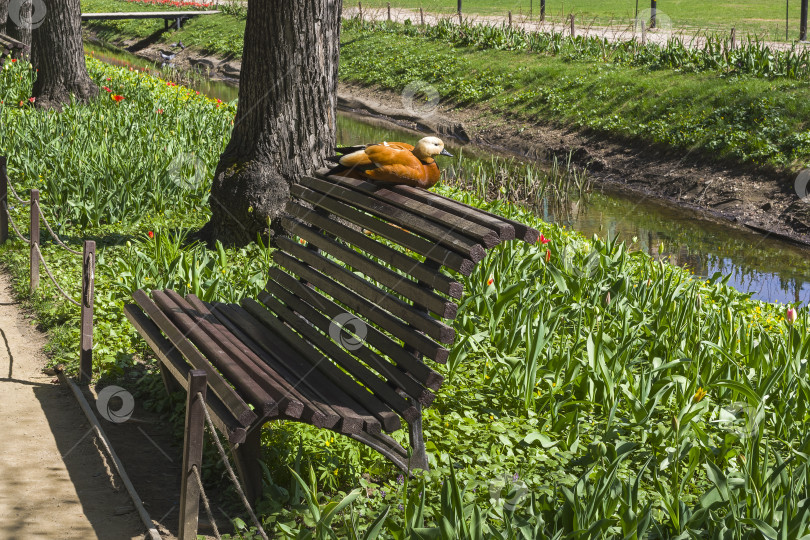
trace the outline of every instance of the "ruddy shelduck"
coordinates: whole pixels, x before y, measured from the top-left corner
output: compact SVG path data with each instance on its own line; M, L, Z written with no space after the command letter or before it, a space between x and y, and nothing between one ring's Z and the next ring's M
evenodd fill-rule
M442 140L436 137L425 137L417 142L415 146L400 142L388 142L336 149L340 155L337 160L339 165L331 170L330 174L413 186L428 189L440 180L440 171L434 158L439 155L453 157L445 148Z

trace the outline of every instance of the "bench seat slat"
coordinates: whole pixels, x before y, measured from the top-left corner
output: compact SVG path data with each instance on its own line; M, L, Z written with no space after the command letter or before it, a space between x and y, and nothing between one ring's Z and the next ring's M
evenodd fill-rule
M215 340L203 331L199 323L184 313L180 307L175 305L162 291L155 290L151 292L155 302L161 309L184 334L187 340L198 348L212 364L224 374L237 388L240 394L244 395L249 403L254 406L260 416L276 416L285 409L279 410L279 405L274 398L256 380L257 373L255 369L245 365L241 358L233 358L223 350ZM299 402L296 407L302 407Z
M454 319L457 313L458 305L424 288L407 277L388 269L357 252L325 237L316 230L305 225L286 218L282 222L286 230L302 238L322 251L347 264L390 289L423 306L440 317L447 319Z
M296 351L299 357L305 360L308 364L308 370L313 371L318 370L329 382L327 383L359 402L364 409L364 414L374 418L389 429L395 421L395 427L401 427L399 420L389 407L334 365L329 359L322 355L311 345L301 338L280 319L273 314L261 304L251 299L245 299L242 307L253 318L259 322L287 345ZM414 411L407 411L407 415L413 415ZM375 427L375 431L380 431Z
M367 325L367 332L366 341L389 358L401 369L407 372L427 388L433 390L437 390L445 379L439 374L418 359L411 353L405 350L401 344L395 341L372 325ZM278 269L272 269L267 287L268 292L275 295L282 294L291 294L311 306L315 307L332 320L346 310L314 289L304 285L298 280Z
M440 245L406 231L374 217L359 211L352 207L318 192L309 189L299 184L293 184L290 189L294 196L316 207L327 211L335 215L383 237L403 247L421 255L463 275L468 276L472 273L476 263L468 257L464 257Z
M295 203L289 203L286 209L292 216L326 231L330 234L350 244L406 273L423 282L430 287L453 298L460 299L463 293L463 285L459 282L432 267L379 242L334 220Z
M379 200L363 193L342 187L334 183L313 177L302 177L300 183L304 186L372 214L394 223L447 248L475 262L482 260L486 254L484 247L479 243L470 239L450 228L444 227L410 212Z
M498 227L501 231L501 240L519 239L531 244L536 243L539 237L539 231L520 222L503 217L429 191L403 185L397 185L391 189L413 198L449 212L455 213L485 226ZM513 229L511 234L509 228Z
M145 314L137 305L127 304L124 308L124 312L128 320L144 339L166 368L183 388L187 391L188 381L188 373L193 369L183 358L176 348L172 346L170 341L162 335L159 327L151 320ZM211 392L206 398L206 402L212 414L212 420L219 431L227 436L229 443L236 444L244 442L246 438L246 430L222 402L215 393Z
M408 421L415 419L419 413L415 407L393 389L347 354L335 346L333 342L315 330L302 318L265 293L262 299L263 305L249 298L242 301L245 309L275 331L284 326L282 337L303 355L314 358L313 365L345 392L359 401L372 412L392 409ZM330 358L334 358L344 369L359 380L359 382L333 364ZM304 337L306 342L283 325L284 323Z
M401 299L370 283L344 268L312 250L303 247L299 244L285 237L279 237L277 243L281 251L273 253L273 259L277 262L283 257L284 253L288 254L329 276L331 280L341 284L375 304L376 309L383 309L406 322L414 328L443 343L453 343L455 336L455 330L443 322L431 317L426 313L406 303Z
M290 309L305 318L308 323L320 330L324 341L314 344L320 348L322 344L326 344L329 351L323 350L347 371L361 381L369 377L375 382L380 381L377 375L368 372L368 368L360 364L344 349L340 348L328 338L332 321L323 316L310 306L283 289L278 289L276 297L284 303ZM395 365L381 358L367 347L363 345L352 353L385 378L387 384L383 383L383 387L386 393L398 388L412 398L418 401L424 406L430 406L435 396L418 382L398 369ZM267 292L259 292L259 300L272 310L274 305L272 297ZM359 373L354 372L359 369Z
M448 212L442 209L423 204L413 198L391 190L384 184L377 184L359 179L337 176L328 176L325 180L366 194L382 201L398 207L416 215L433 221L452 232L458 233L471 239L489 249L497 245L502 241L499 233L492 229L453 213Z
M223 377L192 343L188 341L186 337L150 298L143 290L139 290L132 294L135 301L168 338L171 343L191 364L196 369L204 370L207 374L208 384L214 392L234 415L243 426L248 427L257 419L256 415Z
M292 386L290 392L294 394L305 406L303 414L298 418L283 417L286 418L308 423L316 427L339 430L340 415L335 412L328 404L309 394L305 396L294 390L300 382L300 379L288 374L284 365L279 366L278 361L270 358L269 354L253 344L251 338L246 335L223 313L232 307L225 304L219 304L215 306L207 305L192 294L187 297L188 302L200 310L209 313L228 330L229 336L232 342L241 344L249 348L255 355L259 357L266 371L273 373ZM278 355L278 347L275 351Z
M314 412L311 406L302 402L287 381L271 370L267 368L258 356L244 344L232 339L232 334L224 327L220 321L207 310L200 310L174 291L168 290L163 293L178 307L223 350L223 352L236 361L251 375L251 379L257 382L274 400L278 405L279 413L291 418L300 418L304 413L310 418Z
M381 411L379 415L372 414L352 397L339 389L331 380L318 370L312 368L312 364L302 358L300 354L282 339L267 331L267 327L242 306L217 304L216 314L228 319L229 323L246 334L245 339L252 346L260 349L269 357L268 364L274 369L290 373L290 383L295 382L296 389L322 404L331 407L345 424L346 418L356 419L357 430L362 429L377 433L382 428L392 432L401 428L399 417L389 410ZM345 433L356 432L356 429L343 425L331 429Z

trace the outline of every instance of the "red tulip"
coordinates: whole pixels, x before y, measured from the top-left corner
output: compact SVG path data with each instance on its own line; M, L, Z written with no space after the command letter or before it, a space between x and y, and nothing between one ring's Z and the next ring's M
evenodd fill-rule
M11 60L12 64L13 63L17 62L17 59L13 58Z
M147 234L150 239L153 239L154 237L154 232L150 230Z
M120 102L125 99L124 96L120 95L112 95L111 98L112 99L117 102Z
M550 239L545 238L543 234L541 233L539 238L538 241L543 244L545 244L549 243Z
M30 97L28 101L31 103L35 103L36 99L36 97L32 97L34 96Z
M545 259L546 263L550 262L551 257L551 253L549 249L548 248L546 252Z
M490 276L487 282L487 285L490 286L494 284L494 276L490 275Z

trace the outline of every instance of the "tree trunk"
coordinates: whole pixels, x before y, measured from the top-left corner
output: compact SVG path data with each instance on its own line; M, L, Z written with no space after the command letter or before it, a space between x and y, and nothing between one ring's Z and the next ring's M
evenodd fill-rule
M32 94L36 99L36 107L61 109L62 105L70 102L72 95L81 102L98 96L99 89L89 77L86 66L82 42L79 0L46 0L47 15L41 22L41 26L34 29L32 54L38 71Z
M198 235L210 243L217 239L230 244L245 244L268 232L268 220L279 216L289 195L289 186L298 178L324 165L324 158L333 152L336 128L335 120L341 0L249 0L237 113L231 139L221 157L215 173L210 202L212 217Z
M7 35L6 22L7 21L8 9L9 0L0 0L0 34Z
M32 28L33 0L7 0L6 5L7 16L6 25L6 31L8 36L30 47L32 43Z

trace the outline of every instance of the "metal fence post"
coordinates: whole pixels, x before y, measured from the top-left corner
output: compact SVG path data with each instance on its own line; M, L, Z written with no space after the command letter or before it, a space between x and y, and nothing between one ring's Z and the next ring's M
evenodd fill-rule
M651 0L651 11L649 28L652 29L656 28L657 5L657 0Z
M0 156L0 245L6 242L8 238L8 217L6 211L2 210L3 202L8 208L7 188L8 190L7 159L5 156Z
M205 424L204 401L206 396L207 382L206 373L202 370L191 370L188 375L188 389L185 422L183 456L181 495L180 501L179 540L196 540L198 527L199 507L201 493L193 469L201 473L201 465L203 449ZM197 393L202 394L202 400L198 399Z
M29 231L30 243L30 291L33 292L38 288L39 282L39 267L40 261L37 249L39 248L40 238L39 200L40 194L38 190L32 189L30 193L31 202L30 205L30 227Z
M546 0L541 0L540 5L540 18L541 22L545 22L546 4Z
M81 303L81 327L80 350L80 364L79 383L89 383L92 378L92 365L94 295L95 263L95 254L96 246L94 241L87 239L84 243L83 256L82 288Z

